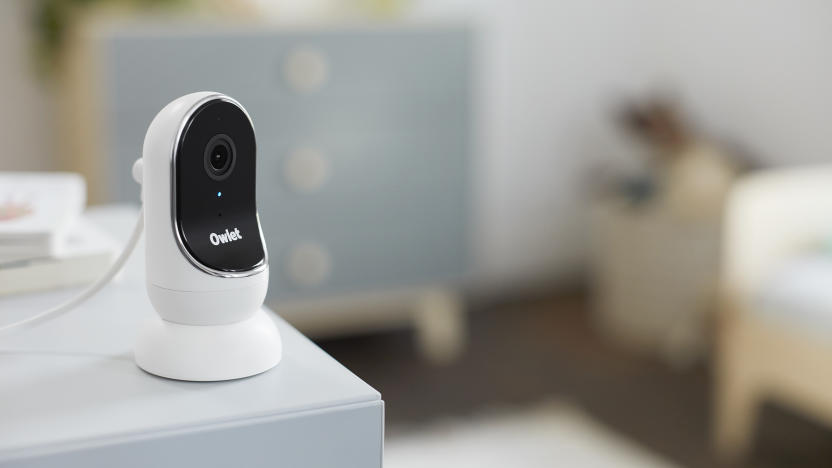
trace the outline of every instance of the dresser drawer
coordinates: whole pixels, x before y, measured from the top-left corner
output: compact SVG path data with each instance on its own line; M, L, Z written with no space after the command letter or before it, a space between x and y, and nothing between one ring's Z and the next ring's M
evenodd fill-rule
M456 28L404 29L380 28L350 28L330 30L286 31L263 29L247 31L217 28L162 31L154 35L140 27L133 31L128 28L115 32L106 41L105 52L109 66L106 84L111 98L119 107L132 108L165 104L174 98L194 91L217 90L241 99L284 99L294 96L315 97L329 103L333 97L349 95L430 97L445 91L456 94L467 90L464 80L456 79L467 73L470 60L468 30ZM296 59L305 55L319 58L323 69L323 76L312 67L308 73L316 84L311 87L300 85L304 80L293 79Z
M430 213L437 204L450 203L460 210L467 179L467 143L452 132L437 131L431 134L393 134L375 135L364 138L331 134L293 145L279 142L262 145L259 153L258 170L258 194L261 205L269 207L277 216L290 217L300 224L308 217L317 218L323 223L348 218L358 222L372 222L375 218L388 212L399 212L405 216L415 213ZM305 191L303 183L297 184L292 168L309 153L315 153L326 168L326 175L318 186ZM319 227L313 219L311 226Z
M433 283L454 279L463 275L467 257L464 226L457 222L444 222L440 217L433 216L420 219L414 218L407 223L391 224L381 227L346 225L332 225L328 231L291 235L282 234L280 227L265 222L263 227L269 248L270 262L270 275L269 298L273 301L295 299L405 285Z

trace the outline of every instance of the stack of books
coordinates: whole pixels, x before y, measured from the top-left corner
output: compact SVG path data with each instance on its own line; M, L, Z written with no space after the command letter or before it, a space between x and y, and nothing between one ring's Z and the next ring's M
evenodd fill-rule
M0 172L0 295L19 293L79 285L94 281L107 270L117 254L117 246L110 237L83 219L81 215L86 204L86 184L81 176L70 173Z

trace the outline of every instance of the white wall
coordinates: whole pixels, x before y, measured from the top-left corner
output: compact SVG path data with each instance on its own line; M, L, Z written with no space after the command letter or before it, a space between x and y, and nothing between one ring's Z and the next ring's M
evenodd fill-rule
M616 143L621 140L609 123L609 111L618 98L656 88L676 91L698 124L712 132L742 142L770 163L792 163L829 160L832 155L832 3L819 0L795 2L769 1L748 2L711 0L694 2L583 0L457 1L422 0L417 9L424 15L474 15L485 33L480 77L483 81L482 161L478 175L478 200L477 257L484 276L506 284L508 279L545 276L563 278L579 273L586 252L584 217L588 197L585 182L596 163L627 152Z
M663 38L660 53L660 72L666 80L679 83L689 104L701 121L717 131L742 138L770 163L815 162L832 160L832 35L832 3L823 0L792 2L765 0L754 2L723 1L687 2L675 8L658 1L662 8L657 12L662 19L657 34Z
M579 269L584 256L584 214L586 207L585 170L596 161L589 160L588 148L595 133L605 133L605 113L611 100L624 91L643 88L652 53L643 31L643 13L619 2L579 1L561 2L558 8L548 1L524 1L521 9L501 2L485 23L484 34L488 47L482 59L485 109L481 130L483 158L479 173L477 258L486 277L496 279L570 275Z

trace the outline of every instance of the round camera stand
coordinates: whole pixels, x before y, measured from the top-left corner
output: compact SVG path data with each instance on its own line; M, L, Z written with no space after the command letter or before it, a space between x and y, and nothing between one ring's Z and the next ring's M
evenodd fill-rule
M134 351L136 364L148 373L176 380L197 381L219 381L237 379L265 372L278 364L282 356L282 341L276 324L262 308L251 317L239 322L221 325L186 325L166 321L155 315L139 334Z

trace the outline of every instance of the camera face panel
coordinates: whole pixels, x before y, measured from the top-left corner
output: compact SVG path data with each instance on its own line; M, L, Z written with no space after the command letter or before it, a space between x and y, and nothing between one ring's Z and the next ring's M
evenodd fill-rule
M254 131L248 116L234 103L220 99L214 99L204 104L191 113L181 132L174 157L175 199L175 228L183 246L195 261L211 270L230 273L253 271L265 263L265 254L257 217L255 193L256 145Z

